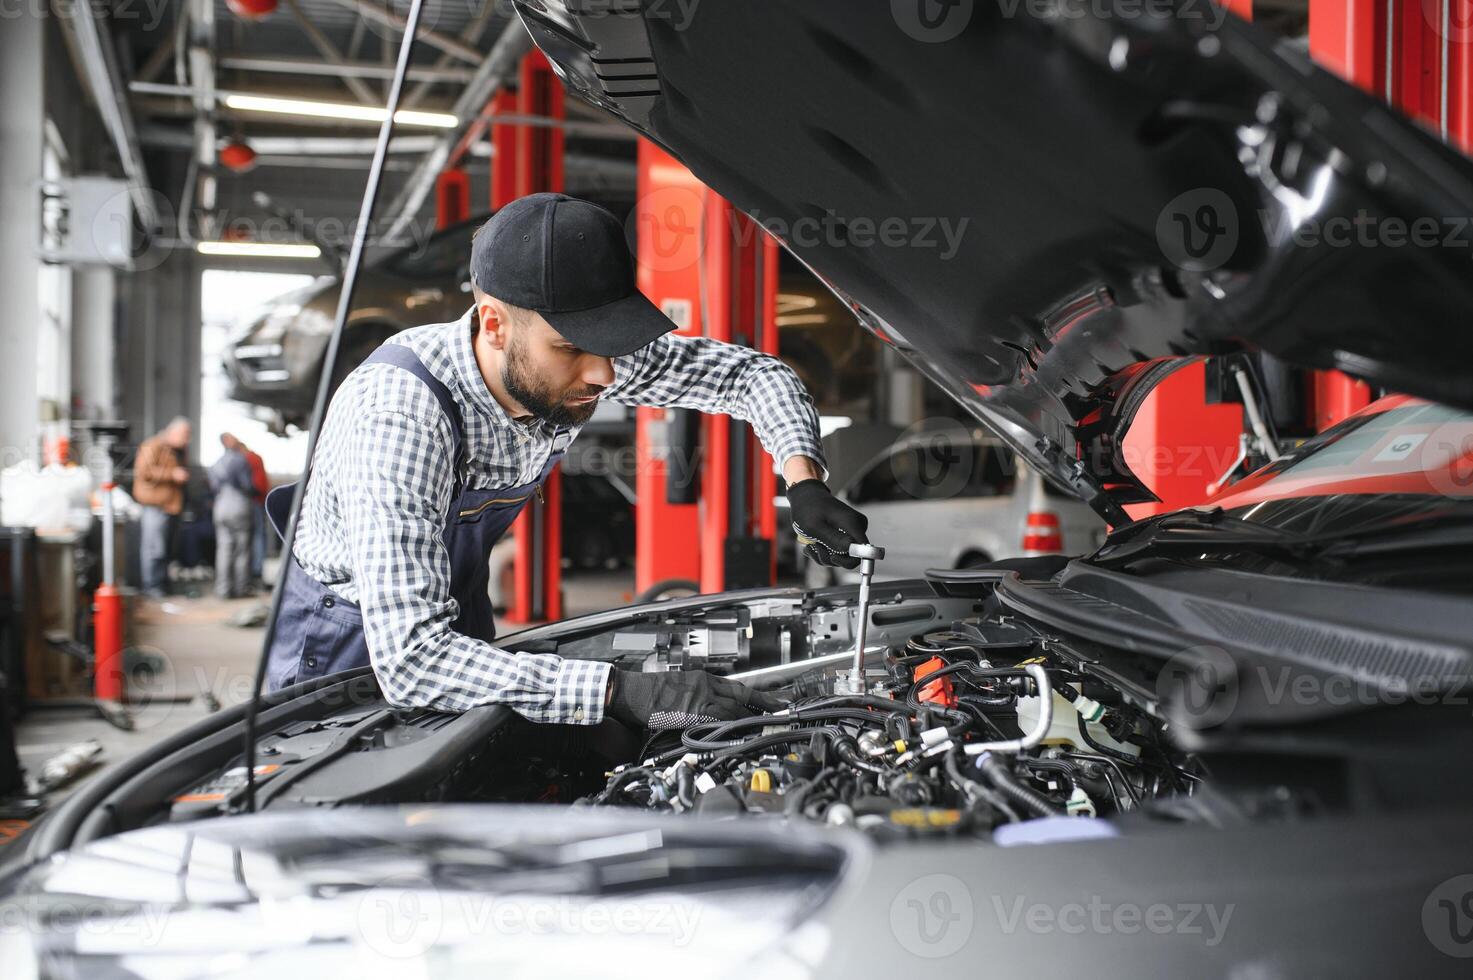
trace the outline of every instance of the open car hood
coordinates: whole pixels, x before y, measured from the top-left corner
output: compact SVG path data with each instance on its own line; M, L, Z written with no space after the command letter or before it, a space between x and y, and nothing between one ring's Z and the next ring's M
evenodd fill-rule
M1121 505L1154 498L1124 463L1119 440L1149 387L1194 356L1258 348L1305 367L1338 369L1390 388L1473 408L1473 265L1473 165L1407 119L1203 0L1175 4L1073 0L856 3L825 0L687 5L654 0L621 4L517 0L524 22L573 92L618 116L682 160L700 179L760 222L854 307L858 317L1045 472L1115 523L1129 522Z

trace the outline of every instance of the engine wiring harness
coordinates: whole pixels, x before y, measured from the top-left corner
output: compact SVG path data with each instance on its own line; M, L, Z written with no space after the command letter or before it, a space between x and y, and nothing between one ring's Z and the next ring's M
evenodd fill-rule
M1044 817L1122 815L1155 801L1191 796L1199 779L1192 761L1168 749L1155 719L1068 659L1055 656L1046 640L1014 626L965 622L911 639L885 656L885 677L872 674L865 694L835 694L819 668L775 692L789 700L787 709L772 714L702 725L651 739L641 761L614 769L602 791L579 802L587 806L629 806L713 816L761 815L855 827L877 835L988 834L1002 825Z

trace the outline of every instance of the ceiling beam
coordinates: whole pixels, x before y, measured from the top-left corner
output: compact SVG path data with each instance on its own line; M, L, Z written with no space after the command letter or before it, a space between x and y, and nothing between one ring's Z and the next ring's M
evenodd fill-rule
M384 213L392 221L386 238L395 239L415 217L455 147L480 114L494 92L515 73L523 57L531 48L531 39L520 20L513 18L507 24L477 69L476 77L464 88L451 111L461 120L456 128L443 131L438 146L425 156L416 170Z
M309 41L318 51L331 67L341 68L347 64L347 60L330 39L326 37L303 9L297 0L284 0L285 4L292 12ZM343 73L337 76L346 88L362 103L368 105L376 104L376 95L355 75Z
M460 40L467 44L474 46L478 44L482 33L494 15L497 5L490 2L482 2L480 12L465 26L460 35ZM418 107L429 94L435 82L428 80L421 80L403 97L406 107ZM438 68L445 68L453 59L453 55L441 53L434 64Z
M483 52L455 38L421 26L416 37L428 44L471 64L479 64L483 58ZM375 21L403 32L406 22L403 16L370 0L335 0L341 5Z
M339 64L330 64L317 60L293 58L256 56L247 54L224 54L217 59L220 68L254 72L338 77L350 75L355 78L383 79L392 77L393 69L377 63L345 60ZM411 80L437 82L466 83L475 75L472 68L438 66L409 67L407 76Z

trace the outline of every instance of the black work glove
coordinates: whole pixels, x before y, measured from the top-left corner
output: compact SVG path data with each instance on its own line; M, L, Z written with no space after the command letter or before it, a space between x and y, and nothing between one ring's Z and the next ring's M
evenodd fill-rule
M808 479L789 486L787 492L794 528L806 554L819 565L857 568L860 560L847 554L851 543L867 543L867 517L834 496L820 479Z
M610 691L606 714L632 727L658 729L684 729L696 724L739 719L758 713L768 713L785 707L780 700L735 681L709 674L702 670L647 673L614 669L610 674Z

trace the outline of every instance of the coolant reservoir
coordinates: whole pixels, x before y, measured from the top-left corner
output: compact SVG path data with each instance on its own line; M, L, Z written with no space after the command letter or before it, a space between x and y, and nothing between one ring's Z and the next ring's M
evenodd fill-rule
M1068 745L1082 752L1095 751L1081 736L1078 728L1079 714L1072 703L1057 692L1053 692L1053 713L1050 727L1043 740L1045 744ZM1036 696L1020 696L1017 701L1017 715L1019 728L1025 733L1033 731L1039 718L1041 699ZM1087 726L1090 736L1101 745L1132 756L1139 756L1141 747L1116 741L1097 723L1090 722Z

